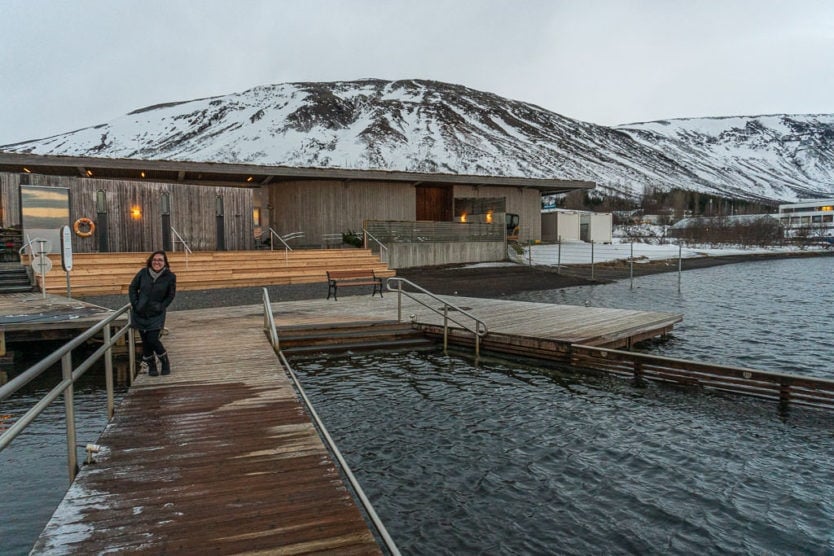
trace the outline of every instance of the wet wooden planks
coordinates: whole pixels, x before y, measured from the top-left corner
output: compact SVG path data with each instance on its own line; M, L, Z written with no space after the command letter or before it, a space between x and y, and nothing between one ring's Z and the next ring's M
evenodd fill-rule
M289 554L329 551L341 554L378 554L380 550L280 366L262 331L263 318L259 307L169 313L170 334L163 338L171 358L173 373L166 377L139 376L99 441L103 448L95 464L84 467L35 545L34 553L98 553L116 551L153 554L210 552L220 554L270 553Z
M486 322L489 333L522 338L551 340L566 344L600 345L608 347L629 346L635 341L668 333L682 318L682 314L550 304L453 296L442 296L447 300ZM276 324L310 324L338 320L370 320L374 318L396 318L397 296L396 292L386 292L384 299L361 295L346 297L335 302L331 300L311 300L276 304ZM416 323L442 326L443 317L404 296L402 308L402 319L408 321L413 314ZM421 294L420 298L438 309L442 309L441 304ZM471 320L451 312L449 316L471 324Z

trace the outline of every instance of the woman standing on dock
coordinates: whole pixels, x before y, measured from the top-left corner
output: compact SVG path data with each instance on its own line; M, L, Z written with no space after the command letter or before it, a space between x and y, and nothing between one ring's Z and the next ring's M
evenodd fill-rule
M160 250L155 252L147 259L146 266L135 275L129 286L129 297L132 309L131 318L131 325L139 331L142 342L143 360L147 365L149 376L158 376L156 358L160 361L162 375L170 374L170 363L167 352L159 338L164 326L168 306L173 302L176 291L176 276L170 269L166 253Z

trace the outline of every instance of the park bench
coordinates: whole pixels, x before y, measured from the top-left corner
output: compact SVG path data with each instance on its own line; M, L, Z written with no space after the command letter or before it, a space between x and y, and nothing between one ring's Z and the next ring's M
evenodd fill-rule
M326 272L328 281L328 300L332 293L334 300L337 300L337 290L338 286L373 286L373 291L372 296L378 292L382 298L382 278L376 276L373 269L362 269L358 270L335 270Z

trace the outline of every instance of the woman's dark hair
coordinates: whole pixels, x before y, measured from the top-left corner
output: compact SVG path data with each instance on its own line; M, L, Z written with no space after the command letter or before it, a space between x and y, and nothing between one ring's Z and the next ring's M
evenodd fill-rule
M164 259L165 263L165 267L169 267L170 271L169 263L167 258L167 254L163 250L159 250L152 253L148 258L146 262L146 266L151 269L152 265L152 261L155 255L161 255Z

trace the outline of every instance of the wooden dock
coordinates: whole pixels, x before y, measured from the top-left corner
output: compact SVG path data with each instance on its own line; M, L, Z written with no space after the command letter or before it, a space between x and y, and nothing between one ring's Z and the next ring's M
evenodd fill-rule
M63 553L86 554L117 552L156 554L193 554L208 551L215 554L269 553L292 554L322 551L343 554L379 554L379 548L265 337L261 306L168 313L169 335L164 338L172 363L173 374L165 377L139 376L99 440L102 449L95 464L84 466L33 548L35 554Z
M102 449L95 464L84 466L36 543L33 553L195 553L207 550L218 554L331 552L345 555L381 552L264 335L261 305L169 312L169 335L163 338L172 360L172 375L164 377L139 376L99 440ZM491 335L552 342L609 341L616 336L623 343L636 334L665 333L681 315L454 297L454 303L486 320ZM339 298L272 303L278 326L393 320L397 317L397 295L387 291L384 298L359 295ZM440 318L412 301L404 301L403 317L422 326L438 325Z
M0 294L0 355L5 354L5 342L17 342L47 340L64 340L78 335L79 330L85 330L112 313L109 309L64 296L34 292Z

